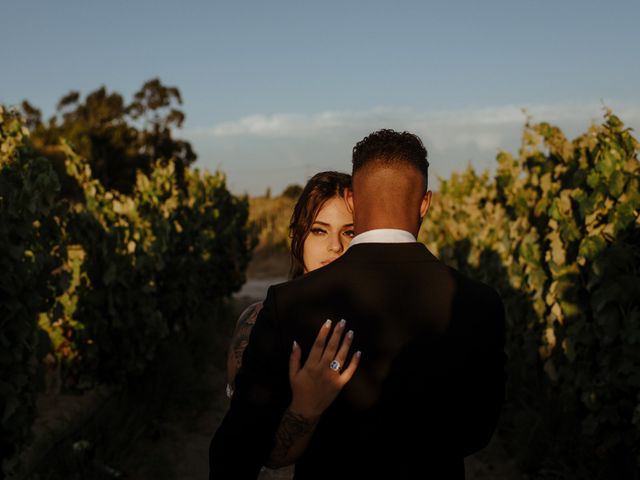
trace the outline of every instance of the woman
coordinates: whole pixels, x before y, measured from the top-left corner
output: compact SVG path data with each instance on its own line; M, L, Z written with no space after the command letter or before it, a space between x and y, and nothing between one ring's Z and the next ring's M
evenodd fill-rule
M289 227L291 242L291 266L290 275L292 279L326 265L344 253L354 235L352 214L348 211L343 195L346 189L350 187L351 176L336 172L322 172L313 176L307 183L294 208ZM289 411L295 409L295 405L307 405L312 401L316 410L322 411L328 407L352 376L359 362L359 354L354 355L350 365L338 375L326 368L320 369L314 368L314 357L310 355L304 366L300 368L300 347L293 345L290 362L290 379L292 390L292 402ZM252 327L262 306L262 301L250 306L240 315L232 338L227 365L228 380L227 395L232 396L235 376L241 364L243 352L247 345ZM325 353L332 358L338 350L344 357L350 346L354 334L350 330L339 342L346 328L344 322L339 322L330 336ZM301 441L284 450L288 452L283 456L278 434L268 464L273 465L288 465L287 454L295 458L304 450L306 443ZM274 469L263 467L258 479L291 479L293 475L293 464L288 467ZM316 340L324 343L329 335L328 328L322 327ZM286 422L284 415L281 426Z

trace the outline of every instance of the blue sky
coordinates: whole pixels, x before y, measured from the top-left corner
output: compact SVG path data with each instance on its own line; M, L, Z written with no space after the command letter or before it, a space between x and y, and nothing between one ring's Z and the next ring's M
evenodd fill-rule
M103 85L128 97L148 79L156 77L181 89L187 121L177 136L191 140L199 156L196 167L226 171L232 191L259 194L270 186L276 193L289 183L300 183L320 169L350 170L351 147L366 134L378 128L408 129L420 134L429 150L433 174L445 177L470 162L478 168L491 168L498 148L516 151L525 118L523 108L536 120L554 121L572 137L602 117L602 104L610 105L630 127L640 128L640 42L639 1L451 1L443 2L361 1L222 2L206 1L37 1L3 2L0 35L0 104L13 105L26 98L50 116L59 98L72 89L87 93Z

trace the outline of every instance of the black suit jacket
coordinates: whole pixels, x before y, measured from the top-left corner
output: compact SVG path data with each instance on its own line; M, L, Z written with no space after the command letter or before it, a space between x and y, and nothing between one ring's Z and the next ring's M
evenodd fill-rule
M504 308L499 296L493 288L468 278L440 262L420 243L368 243L352 245L339 259L296 280L271 287L252 332L236 380L236 388L230 407L210 445L210 479L255 478L268 457L281 416L292 399L288 376L288 361L294 339L301 345L303 363L324 320L347 320L347 328L355 331L352 353L361 349L362 359L354 376L323 415L304 454L296 464L296 478L409 478L458 479L464 479L464 457L486 446L493 434L504 398L506 356L504 352Z

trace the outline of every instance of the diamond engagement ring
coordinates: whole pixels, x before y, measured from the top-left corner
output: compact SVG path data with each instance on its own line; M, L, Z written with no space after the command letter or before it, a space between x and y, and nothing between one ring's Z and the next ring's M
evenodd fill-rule
M329 367L330 368L335 371L339 371L341 366L340 362L334 359L330 364Z

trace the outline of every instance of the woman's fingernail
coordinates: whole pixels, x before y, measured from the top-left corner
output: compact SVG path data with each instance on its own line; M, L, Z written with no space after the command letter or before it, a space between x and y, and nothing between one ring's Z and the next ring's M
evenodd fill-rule
M341 327L344 327L345 323L346 325L346 321L345 319L341 319L339 323L340 328Z
M293 348L294 350L297 346L297 343L294 339L293 344Z
M361 351L357 351L355 354L356 357L359 358L361 357Z
M329 319L327 319L324 326L327 328L330 328L332 323L333 322Z
M347 337L350 339L352 339L354 335L354 334L353 330L349 330L347 334Z

